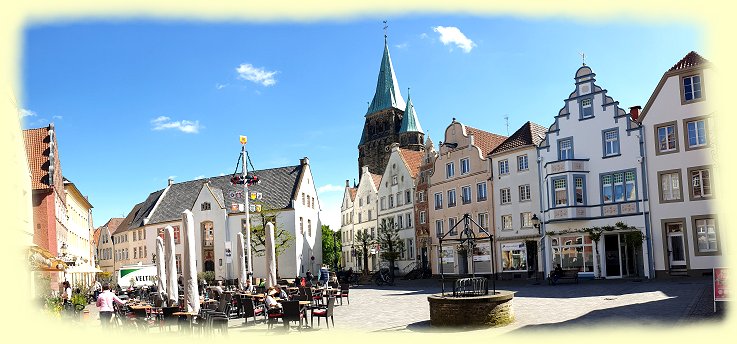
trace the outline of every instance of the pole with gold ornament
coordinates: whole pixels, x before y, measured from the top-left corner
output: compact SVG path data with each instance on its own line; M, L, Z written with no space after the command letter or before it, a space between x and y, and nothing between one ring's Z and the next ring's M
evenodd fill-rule
M250 209L249 198L248 184L246 181L247 171L246 150L247 136L240 136L240 142L242 145L242 161L243 167L242 171L243 185L244 189L243 194L244 203L246 236L245 240L247 263L247 277L249 282L252 283L252 276L253 272L252 263L251 236L250 222L249 207Z

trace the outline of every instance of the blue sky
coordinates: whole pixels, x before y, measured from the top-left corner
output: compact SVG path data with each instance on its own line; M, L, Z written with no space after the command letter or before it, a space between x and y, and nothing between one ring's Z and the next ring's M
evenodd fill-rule
M57 128L63 173L92 201L95 226L103 225L110 217L123 216L151 192L163 188L171 175L177 182L232 173L240 150L239 135L249 136L248 150L257 169L299 164L300 157L309 156L322 205L324 222L339 227L339 208L345 180L357 178L357 147L368 105L374 92L383 46L382 20L389 19L388 40L394 69L406 101L408 86L423 129L437 142L453 117L466 124L499 134L507 134L504 116L509 116L509 133L529 120L549 127L568 94L573 90L573 75L582 62L579 53L585 53L587 63L597 75L597 83L624 108L645 103L664 72L693 49L709 60L701 29L679 23L583 22L560 18L489 17L424 15L306 23L282 22L264 23L157 20L73 21L30 25L24 32L22 56L23 96L21 103L24 128L42 127L53 121Z

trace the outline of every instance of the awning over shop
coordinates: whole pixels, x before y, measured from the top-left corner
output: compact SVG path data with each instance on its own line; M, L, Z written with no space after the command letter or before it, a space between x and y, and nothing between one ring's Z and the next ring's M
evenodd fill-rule
M32 271L46 271L59 272L67 270L67 265L61 260L43 248L35 245L29 247L29 261L30 267Z
M102 272L102 270L86 264L82 264L84 265L79 265L70 267L66 269L67 274L68 273L98 273Z

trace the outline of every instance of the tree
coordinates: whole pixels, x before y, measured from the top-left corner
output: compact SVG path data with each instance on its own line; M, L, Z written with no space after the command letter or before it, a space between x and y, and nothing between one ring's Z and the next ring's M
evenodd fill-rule
M329 263L337 269L338 262L340 254L342 248L341 241L341 236L339 231L335 232L330 229L329 225L322 225L321 229L322 233L322 251L323 263Z
M262 208L261 213L250 213L251 242L252 256L265 256L266 245L266 223L271 222L274 226L274 234L275 240L274 247L275 249L277 276L279 276L279 268L278 257L290 247L295 238L290 232L284 229L282 225L278 224L276 220L279 211L275 209L270 209ZM244 227L243 231L244 239L246 234Z
M388 222L382 221L378 229L377 242L380 247L380 257L384 260L389 262L391 276L394 277L394 264L399 258L404 249L404 242L399 236L399 227L395 225L392 218Z
M367 277L368 273L368 257L370 246L374 245L375 241L372 235L365 229L363 231L359 230L356 232L354 241L360 249L358 255L363 258L363 269L362 274Z

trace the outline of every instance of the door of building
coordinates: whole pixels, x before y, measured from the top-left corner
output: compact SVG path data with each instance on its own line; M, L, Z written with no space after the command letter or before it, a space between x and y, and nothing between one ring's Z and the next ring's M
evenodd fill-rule
M463 250L465 251L459 251L459 266L458 264L459 271L458 273L462 275L464 274L468 274L468 256L467 251Z
M428 252L427 247L422 247L421 252L421 262L423 270L429 269L428 268L428 255L427 257Z
M685 248L682 223L668 223L666 225L669 259L670 269L685 269L686 267Z
M607 278L621 278L621 268L619 235L615 234L613 235L604 235L604 266L605 274Z
M533 276L537 271L537 245L537 241L526 241L527 262L528 272L528 278Z

